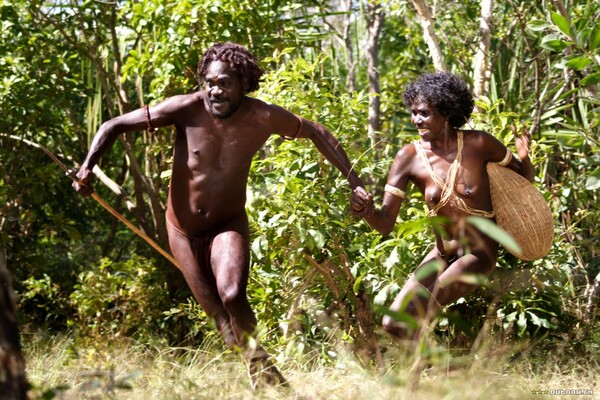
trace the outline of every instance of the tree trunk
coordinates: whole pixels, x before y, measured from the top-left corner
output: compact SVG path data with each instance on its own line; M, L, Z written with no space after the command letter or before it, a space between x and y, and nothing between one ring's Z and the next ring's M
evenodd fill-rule
M489 84L490 70L489 55L491 44L491 34L492 16L493 0L481 0L481 10L480 29L481 41L475 57L474 87L473 91L474 97L478 98L487 95Z
M367 72L369 84L370 104L368 116L368 134L371 139L373 146L376 142L376 135L380 130L380 93L378 63L378 43L384 19L384 11L379 0L368 0L367 5L367 29L368 33L367 42Z
M6 261L3 247L0 246L0 400L25 400L27 397L27 385L25 371L25 365L21 350L17 325L14 293L9 272L6 267Z
M343 24L342 39L344 43L346 54L346 62L348 67L347 88L349 92L356 92L356 74L355 70L356 64L354 60L353 44L351 34L350 36L351 16L352 0L340 0L342 11L346 12L343 18Z
M428 46L431 57L436 71L440 72L442 71L446 71L441 50L439 46L439 42L434 30L434 22L429 7L425 1L426 0L410 0L419 16L423 31L424 39Z

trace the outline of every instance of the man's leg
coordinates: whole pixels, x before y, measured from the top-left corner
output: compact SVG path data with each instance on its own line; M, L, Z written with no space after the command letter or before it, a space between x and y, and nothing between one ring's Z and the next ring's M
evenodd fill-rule
M236 345L236 338L232 330L229 316L218 294L214 280L207 276L204 271L211 271L209 266L202 268L199 262L205 262L196 258L196 249L193 248L193 240L184 235L168 224L167 225L170 247L173 255L182 271L183 275L195 298L209 317L214 319L217 327L227 346L231 348Z
M222 227L213 239L210 258L212 270L216 280L216 285L219 297L227 313L237 344L241 347L245 346L246 336L254 334L256 327L257 321L248 301L246 292L249 273L249 232L247 219L245 214Z
M249 348L247 344L248 336L254 335L257 323L256 317L249 304L246 291L248 282L250 259L248 219L245 213L221 228L213 241L211 253L211 263L217 283L218 293L225 308L230 317L230 323L238 344L243 349L245 357L248 363L249 373L254 389L263 382L270 385L285 385L287 382L270 360L268 355L261 346L257 345L256 348Z

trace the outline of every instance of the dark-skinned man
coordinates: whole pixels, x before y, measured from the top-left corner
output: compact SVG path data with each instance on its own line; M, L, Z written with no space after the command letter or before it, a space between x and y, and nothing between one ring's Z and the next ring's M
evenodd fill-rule
M119 135L129 131L137 131L174 125L176 129L171 180L166 213L166 221L170 248L195 298L213 320L229 348L241 348L248 364L252 387L265 383L276 385L287 383L261 346L249 347L246 340L254 334L257 322L246 295L250 261L248 220L245 208L247 180L253 157L271 135L278 134L288 139L309 138L321 153L347 178L352 189L364 190L362 182L354 171L345 152L337 139L322 125L302 118L281 107L247 96L258 88L262 71L256 58L244 47L233 43L219 43L210 48L203 56L198 67L198 74L205 86L203 90L189 94L174 96L150 107L144 107L105 122L95 136L77 177L83 185L73 184L75 189L84 195L90 195L93 190L91 186L92 170L104 153L109 150Z

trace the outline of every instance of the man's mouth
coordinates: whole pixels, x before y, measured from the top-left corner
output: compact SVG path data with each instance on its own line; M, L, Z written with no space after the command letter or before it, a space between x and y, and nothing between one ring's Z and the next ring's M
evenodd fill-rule
M418 128L419 135L420 134L422 135L428 133L429 129L425 128Z

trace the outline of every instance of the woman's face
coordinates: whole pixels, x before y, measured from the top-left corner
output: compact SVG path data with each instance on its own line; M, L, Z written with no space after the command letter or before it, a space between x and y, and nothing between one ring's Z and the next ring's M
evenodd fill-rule
M441 136L444 131L447 119L440 114L435 108L424 101L417 98L411 107L411 121L418 130L420 135L423 140L430 141Z

